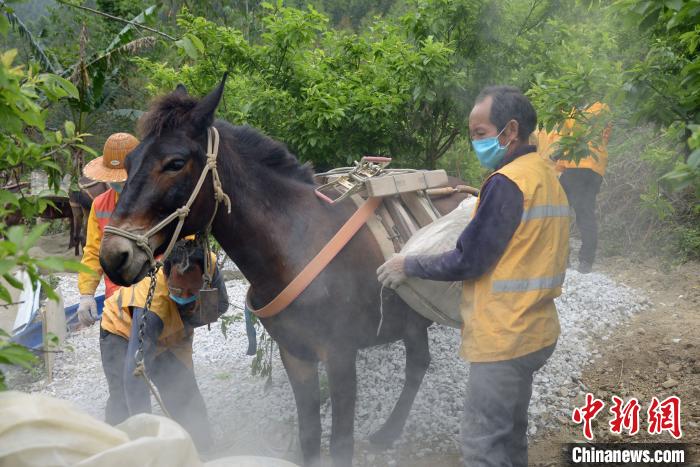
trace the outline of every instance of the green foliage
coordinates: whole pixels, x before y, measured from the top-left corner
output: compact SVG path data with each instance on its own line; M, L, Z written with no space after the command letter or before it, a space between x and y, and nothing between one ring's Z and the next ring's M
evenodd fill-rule
M598 199L601 250L608 255L632 255L638 257L662 256L680 262L696 258L699 252L695 241L700 234L700 210L692 193L672 191L660 179L661 175L668 172L677 162L678 128L661 131L649 124L635 128L627 129L625 133L615 132L609 146L610 159L604 185Z
M34 170L47 172L50 190L57 193L62 175L61 161L69 158L74 149L82 146L84 134L77 133L73 122L66 122L60 130L49 130L46 125L47 113L44 106L50 103L78 97L78 91L69 81L56 75L37 72L36 67L26 68L15 64L16 50L10 50L0 54L0 152L4 155L0 160L0 175L6 181L20 182L22 174ZM36 218L51 203L41 194L32 196L21 191L13 192L3 188L0 192L0 274L10 287L22 289L23 285L11 274L17 267L27 271L32 284L41 284L50 299L59 299L40 273L40 269L52 271L75 270L85 270L79 263L55 258L36 259L29 256L29 249L34 246L49 224L31 226L21 225L7 226L8 216L18 214L27 219ZM9 342L7 333L0 329L0 363L29 367L35 362L33 355L20 346ZM7 287L0 284L0 301L8 303L13 299ZM0 373L0 388L4 388L4 375Z
M687 142L687 149L684 160L677 163L673 170L663 176L663 181L676 191L688 189L694 190L696 198L700 197L700 138L697 133L700 122L700 55L697 48L700 43L700 0L682 0L642 1L622 0L617 3L618 10L626 13L628 20L642 32L649 44L647 54L627 72L627 90L637 103L636 117L653 120L664 125L680 123L686 127L683 137Z
M23 346L10 341L10 337L4 330L0 329L0 364L6 365L17 366L27 369L30 369L36 366L39 362L38 358L33 353ZM0 371L0 391L7 390L4 373Z
M459 93L463 76L454 66L454 49L433 37L407 37L399 26L377 20L360 35L329 29L327 18L312 7L302 10L263 3L264 13L261 19L264 29L258 42L248 41L241 30L216 25L212 22L185 12L178 21L183 33L177 44L182 52L178 73L176 65L145 59L136 60L151 80L151 90L156 93L172 90L179 81L183 81L193 94L203 94L213 87L225 71L231 71L220 115L233 122L250 124L287 143L302 159L312 161L321 168L345 165L362 154L384 154L393 156L405 163L433 166L454 141L464 118L455 105L453 97Z

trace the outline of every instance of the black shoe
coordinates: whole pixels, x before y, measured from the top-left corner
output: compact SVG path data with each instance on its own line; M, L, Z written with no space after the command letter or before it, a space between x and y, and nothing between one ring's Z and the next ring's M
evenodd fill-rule
M577 269L579 273L586 274L590 273L592 270L592 263L590 263L586 261L579 261L579 264Z

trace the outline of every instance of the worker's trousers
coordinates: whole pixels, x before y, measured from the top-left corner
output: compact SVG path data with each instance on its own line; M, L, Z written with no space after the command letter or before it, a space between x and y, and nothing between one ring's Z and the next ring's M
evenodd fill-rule
M560 177L560 182L575 213L577 226L580 232L582 245L579 254L579 262L584 262L592 265L594 261L597 245L598 230L596 216L596 199L602 183L602 177L591 169L583 168L572 168L564 171Z
M208 447L211 441L206 407L198 387L193 370L184 365L172 352L166 351L155 357L153 368L148 368L148 375L156 386L166 408L171 417L187 430L199 449ZM100 328L100 346L103 368L107 381L109 392L105 413L105 421L113 425L120 423L131 415L128 409L124 382L128 341L122 337Z
M483 363L472 362L470 366L462 424L462 451L465 466L491 467L527 466L528 460L527 428L528 424L528 409L532 391L533 373L542 367L555 348L555 344L532 353L511 360Z

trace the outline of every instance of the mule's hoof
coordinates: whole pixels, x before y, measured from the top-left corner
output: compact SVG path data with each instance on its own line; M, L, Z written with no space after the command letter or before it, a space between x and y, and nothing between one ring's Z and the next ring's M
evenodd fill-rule
M391 448L394 443L399 436L393 433L388 430L381 428L376 432L369 436L369 440L372 445L380 448L387 449Z

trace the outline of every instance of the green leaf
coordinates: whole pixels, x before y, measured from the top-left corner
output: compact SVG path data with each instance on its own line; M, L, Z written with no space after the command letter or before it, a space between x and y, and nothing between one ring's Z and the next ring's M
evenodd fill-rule
M12 205L16 207L20 207L19 201L16 195L11 192L6 190L0 189L0 207L8 204Z
M23 290L24 288L24 284L13 275L8 272L3 274L2 275L6 282L14 288L19 290Z
M0 286L0 301L7 303L11 303L12 301L12 297L6 287L4 287L1 283Z
M75 126L74 122L67 120L64 124L65 133L68 138L72 138L75 134Z
M29 233L26 237L26 240L24 244L25 248L29 248L34 245L45 232L46 232L50 225L49 223L42 223L44 224L39 224L32 228Z
M195 59L199 56L198 50L194 44L189 36L184 36L183 38L175 42L176 46L184 50L184 51L190 58Z
M41 284L44 291L45 292L48 299L58 302L60 299L58 295L55 292L51 285L43 279L39 278L39 283Z
M188 34L188 36L192 43L196 48L200 54L204 54L205 51L205 47L202 41L196 36L192 34Z
M3 275L7 273L14 267L16 263L14 261L7 259L0 259L0 275Z
M700 168L700 148L698 148L693 151L688 158L687 163L691 168L696 169Z
M680 11L683 6L684 2L684 0L666 0L665 5L669 8L676 11Z
M39 360L30 350L23 346L15 343L4 343L0 345L0 363L11 365L20 366L29 369L38 364Z
M41 268L54 271L65 271L64 262L61 258L55 257L49 257L37 260L36 263Z

